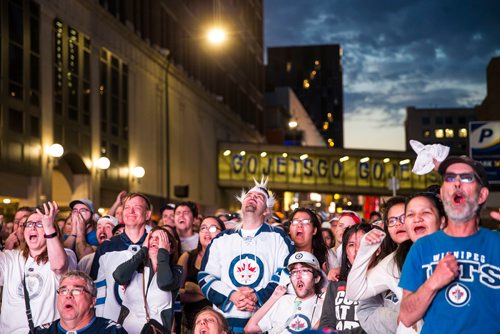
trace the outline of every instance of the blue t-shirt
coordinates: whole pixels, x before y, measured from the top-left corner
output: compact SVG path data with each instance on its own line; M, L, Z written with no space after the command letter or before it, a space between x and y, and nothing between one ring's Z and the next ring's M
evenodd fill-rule
M500 314L500 233L481 228L478 232L468 237L452 237L440 231L420 239L412 246L404 264L399 286L414 293L431 275L440 260L450 251L457 258L460 274L456 279L438 292L424 315L424 325L421 333L500 333L500 323L497 318Z

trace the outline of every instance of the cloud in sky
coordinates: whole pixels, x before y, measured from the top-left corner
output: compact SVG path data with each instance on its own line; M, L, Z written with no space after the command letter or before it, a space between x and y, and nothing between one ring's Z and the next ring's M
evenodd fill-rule
M500 11L500 1L496 0L419 0L378 0L264 0L265 46L281 46L325 44L340 44L343 49L344 89L344 128L345 146L351 148L405 150L404 124L406 106L427 107L474 107L484 99L486 92L486 67L491 58L500 55L500 26L498 18Z

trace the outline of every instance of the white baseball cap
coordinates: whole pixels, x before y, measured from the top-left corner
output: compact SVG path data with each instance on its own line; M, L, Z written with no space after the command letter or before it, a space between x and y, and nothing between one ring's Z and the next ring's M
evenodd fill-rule
M99 225L99 223L110 223L114 226L116 226L118 223L118 219L116 217L109 215L104 215L97 221L97 225Z
M299 252L297 252L291 255L289 259L288 266L289 271L290 267L294 264L298 263L302 263L310 265L312 267L317 270L321 270L320 267L319 263L316 257L311 253L303 251Z

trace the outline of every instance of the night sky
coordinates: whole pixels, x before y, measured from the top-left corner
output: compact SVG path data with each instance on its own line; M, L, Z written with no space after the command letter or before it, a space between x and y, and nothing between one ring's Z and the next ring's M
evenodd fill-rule
M344 85L344 138L346 148L405 150L404 124L406 107L472 107L481 103L486 94L486 68L491 58L500 56L500 0L494 0L339 0L264 0L265 46L281 46L325 44L340 44L343 49Z

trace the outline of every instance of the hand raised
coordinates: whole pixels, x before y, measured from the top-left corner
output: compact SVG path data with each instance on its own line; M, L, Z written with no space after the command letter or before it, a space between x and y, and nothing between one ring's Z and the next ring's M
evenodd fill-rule
M364 242L369 245L377 244L382 243L386 235L383 231L377 229L373 229L364 235L362 243L363 242Z
M169 252L171 252L171 246L170 241L168 238L167 232L163 231L160 231L159 236L159 245L158 243L159 248L163 248L167 250Z
M54 224L55 223L55 219L59 211L57 203L55 201L51 202L50 201L48 202L43 204L43 208L45 213L43 213L37 208L36 210L37 214L41 215L42 218L41 221L43 225L45 233L52 233L56 231Z

